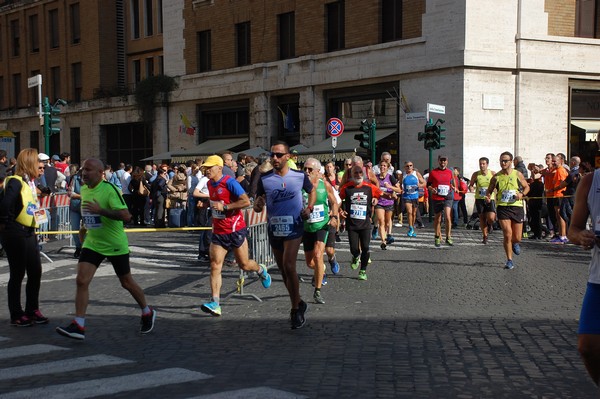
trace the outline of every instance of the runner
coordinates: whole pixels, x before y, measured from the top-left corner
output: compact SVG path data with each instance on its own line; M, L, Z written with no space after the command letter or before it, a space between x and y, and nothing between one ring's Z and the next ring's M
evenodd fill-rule
M407 235L409 237L417 237L414 227L417 216L419 197L419 189L424 188L427 184L420 173L414 169L414 165L412 161L406 161L404 166L406 171L402 183L402 196L406 209L409 228Z
M371 220L373 205L377 203L380 193L379 189L364 179L363 167L356 165L351 168L351 175L349 181L340 188L340 196L343 202L341 215L348 221L346 222L352 258L351 269L356 270L360 262L359 280L367 280L367 276L366 271L370 256L369 249L371 237Z
M128 240L123 228L123 223L131 220L131 215L120 192L117 187L103 179L104 164L96 159L89 159L83 162L81 179L85 184L81 189L82 217L83 226L80 232L80 236L85 236L79 261L77 267L75 309L75 319L66 327L57 327L55 331L64 336L80 340L85 339L85 315L89 300L89 286L96 271L104 259L109 259L120 281L122 287L128 291L136 301L142 310L140 333L147 334L153 330L156 316L156 311L148 305L143 291L133 278L130 269Z
M483 236L482 243L487 245L488 239L489 231L496 218L496 210L494 197L489 200L486 196L490 181L495 173L488 169L489 163L489 159L485 157L479 158L479 171L473 173L469 185L469 190L472 190L475 186L475 204L480 223L480 228Z
M380 189L380 196L375 207L375 214L378 227L379 235L382 241L380 245L381 249L385 250L387 246L393 243L394 239L391 233L394 204L396 198L396 194L400 194L402 190L399 186L398 182L393 173L388 173L390 166L389 161L383 160L379 164L377 177Z
M505 269L512 270L514 266L512 259L513 253L518 256L521 252L520 243L522 236L522 232L524 216L523 197L525 197L529 191L529 186L522 173L513 168L513 155L509 152L503 152L500 156L501 171L495 174L490 181L486 195L487 202L490 201L494 191L497 191L496 199L498 218L504 237L503 244L507 258Z
M220 291L222 284L222 266L228 251L232 250L238 267L243 270L257 272L264 288L269 288L271 284L271 278L265 265L260 265L248 258L248 232L241 209L250 206L250 200L242 187L235 179L228 175L223 175L223 159L216 154L208 157L202 166L209 181L208 187L212 217L213 232L209 249L209 253L211 269L211 287L212 301L201 305L201 310L214 316L221 316L220 297Z
M314 270L313 285L315 288L313 296L315 303L320 304L325 303L321 293L321 286L326 283L326 276L324 272L325 267L323 257L325 250L325 244L328 240L328 236L331 228L335 231L338 223L338 215L337 203L331 185L324 182L320 175L321 164L316 158L308 158L304 164L304 171L308 176L316 192L316 200L313 210L307 220L304 221L304 228L303 243L307 266ZM303 193L306 203L308 200L308 194Z
M290 156L289 147L285 142L277 142L271 148L271 155L273 170L262 175L258 183L257 194L254 204L254 211L261 213L266 203L270 243L279 269L289 294L292 307L290 315L292 329L302 328L305 324L305 313L308 305L300 298L299 283L296 267L297 255L304 231L303 226L303 219L307 219L313 209L316 198L316 193L308 177L303 172L290 169L287 163ZM303 200L302 189L309 194L307 207L303 209Z
M444 155L439 155L438 158L439 167L430 172L427 181L433 204L433 210L435 215L434 219L435 247L439 248L441 245L441 231L442 213L444 214L445 222L446 244L452 246L453 242L451 235L452 218L451 214L455 187L454 184L453 172L447 168L448 162L448 157Z

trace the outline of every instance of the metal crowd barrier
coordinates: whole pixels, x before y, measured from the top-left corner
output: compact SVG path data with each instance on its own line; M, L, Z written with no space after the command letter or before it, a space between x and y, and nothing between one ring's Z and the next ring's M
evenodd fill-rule
M54 262L43 252L43 244L51 239L59 239L70 238L70 243L69 247L73 247L72 238L72 234L66 232L71 231L70 212L69 206L70 202L70 197L66 191L61 191L45 196L40 196L38 199L40 203L40 208L46 211L48 222L40 225L37 230L40 247L40 254L50 262ZM58 234L43 234L50 231L59 232Z

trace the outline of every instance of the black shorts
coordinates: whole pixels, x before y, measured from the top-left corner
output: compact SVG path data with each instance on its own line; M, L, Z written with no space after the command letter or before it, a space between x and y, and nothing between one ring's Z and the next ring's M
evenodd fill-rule
M481 215L485 213L494 213L496 212L495 201L492 201L488 202L484 199L477 199L475 200L476 212L480 215Z
M547 198L546 201L548 209L550 209L554 207L558 207L560 206L559 201L560 198L558 197L549 197L551 198Z
M414 207L418 207L419 201L418 199L404 199L403 197L403 203L406 204L410 204Z
M117 276L123 276L130 273L129 253L121 255L109 256L103 255L99 253L88 248L84 247L81 251L79 259L79 262L87 262L99 267L103 260L107 259L110 261Z
M446 199L444 200L433 200L433 205L434 213L436 214L441 213L444 209L445 208L452 208L453 203L453 199Z
M375 204L375 209L382 209L386 211L387 212L393 212L394 208L394 207L393 203L392 205L384 206L377 204L376 206Z
M285 241L289 241L297 239L302 239L304 235L293 234L289 236L285 237L275 237L272 233L271 231L268 232L269 242L272 248L276 250L283 251L284 249L284 243Z
M313 251L315 247L316 242L321 242L326 243L329 233L329 226L327 225L321 229L315 232L309 232L305 231L303 237L303 241L304 251Z
M335 244L336 240L337 229L330 225L329 226L329 232L327 237L326 246L327 247L335 248Z
M519 206L497 206L497 216L499 220L510 220L516 223L523 223L524 219L524 208Z
M228 250L237 249L243 245L248 235L248 228L244 228L235 232L227 234L212 234L211 243L222 247Z

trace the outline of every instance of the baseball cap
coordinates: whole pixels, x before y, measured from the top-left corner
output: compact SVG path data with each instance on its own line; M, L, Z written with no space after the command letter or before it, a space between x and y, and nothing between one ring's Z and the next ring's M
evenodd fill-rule
M295 149L291 151L291 154L296 155L297 155L300 153Z
M49 158L49 156L44 153L39 153L38 156L38 160L41 161L47 161Z
M51 159L54 161L60 161L60 157L59 156L55 154L56 155L53 155Z
M223 160L220 156L216 155L210 155L205 161L202 165L202 167L222 166L223 166Z

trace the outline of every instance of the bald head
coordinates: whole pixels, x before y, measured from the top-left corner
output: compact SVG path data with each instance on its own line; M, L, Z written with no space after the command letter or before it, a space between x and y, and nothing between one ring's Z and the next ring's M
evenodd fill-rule
M95 187L98 184L103 180L104 168L103 162L97 159L90 158L84 161L81 170L81 175L82 181L86 184L91 188Z

